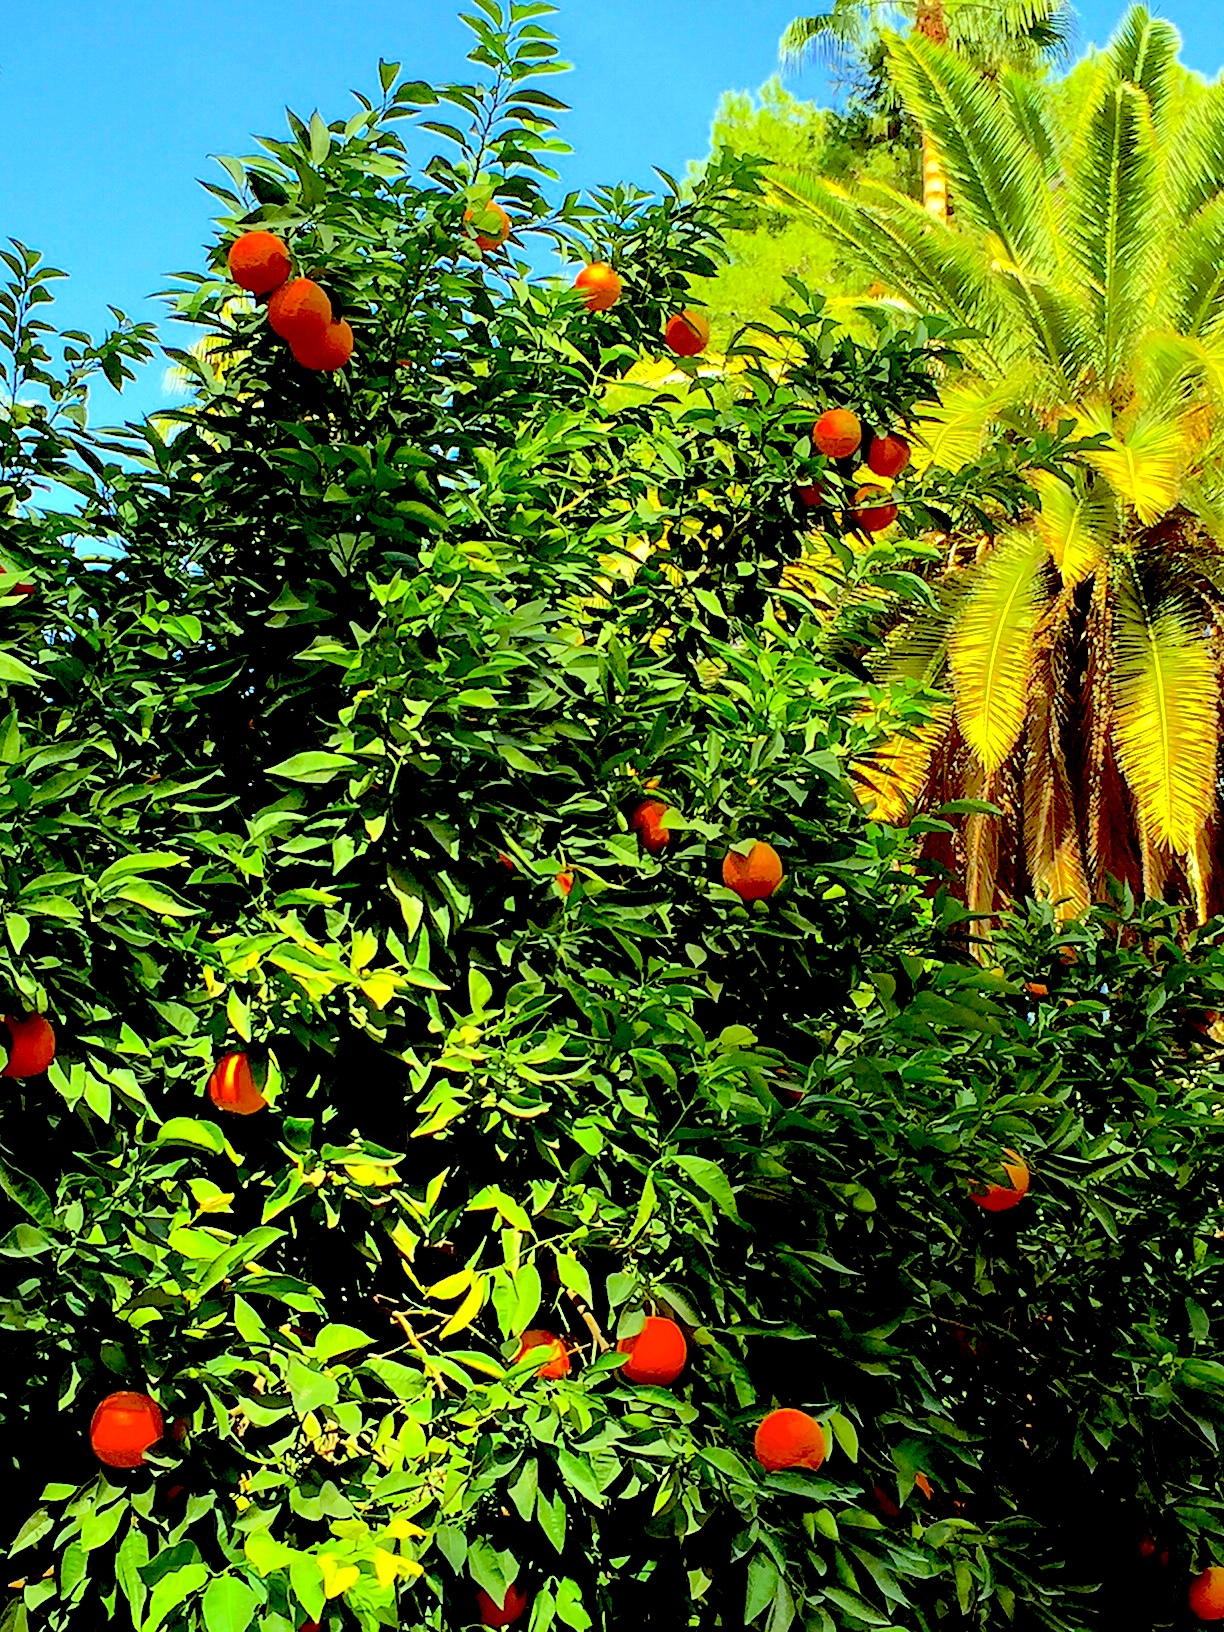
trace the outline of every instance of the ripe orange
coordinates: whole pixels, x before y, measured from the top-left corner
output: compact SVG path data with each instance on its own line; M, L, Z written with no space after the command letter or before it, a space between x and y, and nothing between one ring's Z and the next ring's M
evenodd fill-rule
M472 223L479 218L486 230L476 232L476 241L479 248L487 252L500 248L509 237L512 230L512 221L505 209L498 203L492 202L477 211L470 208L464 214L464 223ZM496 224L490 217L496 218Z
M574 886L575 876L572 871L566 869L558 872L555 876L555 883L562 896L568 899Z
M333 372L345 366L353 353L354 339L351 327L346 320L330 323L321 331L305 334L291 348L296 361L309 370L320 372Z
M683 1333L677 1323L667 1317L647 1316L641 1331L635 1336L619 1340L618 1351L630 1357L621 1369L623 1377L636 1384L666 1386L672 1383L684 1369L687 1356L687 1344Z
M906 440L899 436L889 434L882 437L873 435L868 451L867 465L874 474L887 478L895 478L909 464L911 453L910 446Z
M516 1358L516 1364L532 1349L546 1347L550 1350L550 1357L538 1368L537 1377L556 1380L570 1374L571 1368L570 1352L567 1345L553 1333L544 1329L531 1329L523 1334Z
M988 1212L1000 1212L1016 1207L1028 1192L1030 1181L1030 1169L1019 1153L1010 1147L1006 1147L1003 1154L1012 1161L1002 1160L995 1166L1006 1175L1007 1183L1001 1183L994 1179L980 1179L971 1184L971 1199L979 1206Z
M757 1427L754 1437L754 1454L760 1465L769 1473L795 1467L804 1467L814 1471L819 1469L825 1457L826 1449L823 1431L815 1419L805 1412L790 1408L781 1408L770 1412Z
M623 292L623 282L618 273L607 263L597 262L589 265L580 271L575 281L575 288L582 291L584 304L588 311L595 313L608 310L618 302Z
M1202 1621L1224 1620L1224 1568L1213 1566L1204 1570L1191 1584L1189 1590L1189 1605L1193 1614Z
M131 1391L117 1391L104 1398L93 1413L90 1429L90 1440L95 1456L107 1466L129 1470L144 1464L145 1452L164 1435L163 1415L156 1403L147 1394Z
M218 1109L240 1115L251 1115L267 1106L267 1101L256 1087L246 1054L234 1052L223 1056L216 1064L209 1078L207 1089L209 1098Z
M778 887L784 875L781 859L772 846L762 841L756 841L746 857L733 850L727 852L722 865L723 883L747 903L768 899Z
M231 278L242 288L257 295L270 293L284 283L290 272L291 264L288 248L280 238L266 231L256 230L242 234L229 249L228 265Z
M497 861L511 873L517 871L517 866L513 857L504 851L499 851L497 857Z
M710 340L710 324L702 313L688 308L668 319L665 329L665 343L677 355L683 357L693 357L704 351Z
M629 830L637 834L643 849L653 856L661 854L670 842L671 831L659 825L670 807L658 800L648 800L637 806L629 821Z
M835 459L845 458L854 454L860 446L862 437L862 427L856 415L845 409L831 409L822 414L813 427L812 440L818 452Z
M299 277L285 283L275 291L268 303L267 314L269 324L275 333L292 344L313 338L322 333L332 322L332 307L328 295L318 283L309 278Z
M856 506L852 512L854 520L863 531L870 533L878 532L892 524L897 518L898 508L895 504L887 502L870 505L863 502L875 498L885 498L885 490L869 486L858 488L855 496Z
M796 496L805 507L812 508L820 507L824 502L823 492L819 484L809 484L795 487Z
M512 1625L523 1616L530 1604L530 1598L515 1585L511 1585L507 1590L502 1606L498 1606L483 1589L478 1591L477 1598L481 1623L489 1627L502 1628Z
M19 1079L41 1075L55 1058L56 1046L53 1028L44 1015L33 1012L23 1017L7 1016L5 1022L11 1037L6 1064L0 1076Z

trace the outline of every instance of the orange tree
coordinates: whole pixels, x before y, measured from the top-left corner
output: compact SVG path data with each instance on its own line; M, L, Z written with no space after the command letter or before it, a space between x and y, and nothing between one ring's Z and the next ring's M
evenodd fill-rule
M0 1132L0 1389L13 1541L6 1626L268 1629L417 1626L840 1628L1164 1624L1219 1541L1219 1126L1210 1019L1224 968L1209 930L1187 949L1149 914L1118 935L1019 920L996 937L994 970L959 960L962 909L911 880L900 835L865 824L847 782L863 688L824 657L809 602L778 587L811 517L796 487L854 492L854 473L812 457L812 419L839 404L882 431L905 425L939 357L922 330L862 350L799 295L769 336L700 388L641 395L617 385L719 256L721 224L754 171L714 165L694 196L548 201L554 49L532 6L481 4L474 55L486 82L434 91L383 65L381 100L330 126L318 117L227 170L221 240L183 305L206 334L191 404L121 433L89 434L83 400L94 371L120 380L151 338L125 323L98 345L43 323L50 271L19 251L0 308L9 400L3 434L2 994L9 1025ZM248 228L279 234L354 338L342 370L305 367L226 278L227 247ZM995 460L941 491L901 478L913 521L1022 504L1021 472ZM618 269L625 295L602 315L517 260L527 233ZM973 1205L971 1186L990 1181L1009 1147L1033 1173L1028 1195L998 1213ZM823 510L830 554L856 571L834 510ZM924 590L872 554L885 588ZM922 723L923 698L899 697L897 720Z

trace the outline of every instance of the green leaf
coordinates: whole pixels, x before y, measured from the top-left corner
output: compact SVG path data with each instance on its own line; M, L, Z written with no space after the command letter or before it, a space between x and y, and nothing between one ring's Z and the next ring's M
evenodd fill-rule
M678 1155L672 1158L673 1164L681 1169L712 1199L722 1212L735 1221L740 1222L733 1191L725 1174L718 1164L710 1160L689 1155Z
M254 1619L259 1600L252 1588L244 1581L232 1575L217 1576L210 1582L204 1594L202 1605L203 1624L208 1628L208 1632L245 1632Z
M184 1117L175 1117L162 1124L155 1135L157 1144L178 1144L208 1150L217 1155L223 1154L227 1144L219 1125L207 1120Z
M172 1571L158 1580L151 1593L147 1617L140 1632L155 1632L173 1611L183 1604L188 1597L202 1589L208 1579L209 1571L204 1564L191 1563Z
M779 1571L773 1559L766 1553L758 1551L753 1554L748 1566L747 1587L744 1612L745 1623L751 1623L772 1602L780 1580Z
M54 1225L54 1209L48 1195L34 1179L0 1162L0 1188L16 1205L20 1207L38 1224L50 1227Z
M830 1427L839 1446L850 1461L856 1464L859 1454L859 1441L856 1427L850 1419L840 1412L834 1411L829 1418Z
M324 784L342 774L358 768L358 762L345 755L322 751L309 751L299 753L268 768L266 775L309 784Z
M147 881L136 879L124 883L121 888L112 892L110 899L127 901L158 915L182 918L198 915L199 909L187 906L172 894Z
M331 137L326 123L317 110L312 114L309 131L311 163L320 165L327 159L331 145Z
M32 668L9 651L0 649L0 683L31 685L41 685L43 677Z
M374 1340L352 1326L341 1324L328 1324L320 1331L314 1343L314 1353L320 1363L325 1363L338 1355L371 1345Z

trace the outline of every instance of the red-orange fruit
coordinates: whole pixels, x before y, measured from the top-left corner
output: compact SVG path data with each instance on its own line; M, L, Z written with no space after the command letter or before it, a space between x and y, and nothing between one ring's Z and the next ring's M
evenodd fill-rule
M479 217L482 221L490 214L497 218L497 226L494 233L477 231L476 240L479 249L488 252L500 248L509 237L512 230L512 221L505 209L499 203L493 202L476 211L470 208L465 212L464 223L471 223Z
M574 886L575 876L573 872L567 869L558 872L555 876L555 884L563 897L568 898Z
M822 414L813 427L812 439L817 451L830 458L839 459L851 456L859 449L862 437L861 423L855 414L845 409L831 409Z
M537 1377L549 1379L558 1379L569 1375L571 1370L570 1354L567 1345L553 1333L544 1329L531 1329L523 1334L515 1362L522 1360L531 1349L547 1348L551 1356L538 1368Z
M508 871L512 873L517 871L517 866L513 857L504 851L499 851L497 857L498 862Z
M1025 982L1025 988L1032 996L1039 997L1047 997L1049 994L1049 989L1047 984L1038 982Z
M281 239L268 231L254 230L241 235L231 247L228 254L228 265L231 278L242 288L256 295L268 294L286 281L291 268L289 250Z
M10 1035L7 1061L0 1076L18 1079L36 1076L45 1072L55 1057L56 1047L53 1028L44 1015L32 1013L23 1017L7 1016L4 1022Z
M520 1619L529 1607L530 1599L516 1584L508 1588L502 1605L498 1606L483 1589L478 1591L477 1598L481 1623L494 1628L508 1627Z
M583 302L588 311L595 313L608 310L618 302L623 292L623 282L618 273L607 263L597 262L589 265L579 272L574 285L582 294Z
M332 323L332 306L326 291L312 279L300 277L287 282L275 291L268 303L267 314L269 325L277 335L293 344L319 335Z
M999 1212L1015 1208L1027 1193L1030 1183L1030 1171L1027 1164L1017 1151L1007 1146L1003 1154L1012 1160L1001 1160L998 1165L1007 1177L1007 1183L1000 1183L993 1180L976 1180L971 1187L971 1199L980 1207L989 1212Z
M796 496L806 508L816 508L824 504L823 489L817 484L808 484L795 487Z
M163 1416L156 1403L146 1394L132 1391L117 1391L105 1397L96 1408L90 1425L90 1443L96 1457L108 1467L132 1469L143 1465L146 1451L164 1436Z
M897 518L898 508L895 504L888 502L867 505L866 500L885 497L884 490L871 487L863 487L858 489L855 496L856 506L852 512L854 520L863 531L870 533L878 532L892 524Z
M620 1340L617 1351L630 1356L621 1370L623 1377L636 1384L666 1386L671 1384L683 1371L687 1357L687 1345L682 1331L674 1321L665 1317L647 1316L641 1331L634 1336Z
M207 1090L209 1098L218 1109L240 1115L252 1115L266 1106L267 1102L255 1084L246 1054L234 1052L223 1056L216 1064L209 1078Z
M660 800L648 800L637 806L629 819L629 829L638 835L641 845L649 854L657 856L665 850L671 838L671 831L660 824L669 807Z
M307 369L318 372L333 372L343 367L350 360L354 347L354 335L347 320L329 323L325 329L304 335L291 346L295 360Z
M804 1467L816 1472L822 1464L826 1453L824 1434L816 1420L803 1411L791 1408L782 1408L770 1412L757 1427L754 1437L754 1455L765 1471L774 1472L795 1467Z
M665 342L671 351L681 357L693 357L703 352L710 341L710 324L702 313L689 309L670 317L665 328Z
M1189 1590L1189 1606L1193 1614L1201 1621L1214 1621L1224 1619L1224 1568L1213 1566L1204 1570L1191 1584Z
M722 864L723 883L746 903L770 898L784 877L781 859L773 846L757 840L746 857L733 850L728 852Z
M915 1475L914 1485L927 1500L933 1499L933 1488L924 1471L919 1470Z
M873 436L868 450L867 463L869 469L878 476L891 479L896 477L909 464L911 452L909 443L902 437L890 434L881 437Z

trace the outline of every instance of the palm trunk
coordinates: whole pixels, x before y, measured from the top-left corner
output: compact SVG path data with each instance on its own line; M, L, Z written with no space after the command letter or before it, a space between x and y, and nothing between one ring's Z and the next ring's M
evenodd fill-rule
M948 221L948 200L946 175L941 158L926 130L922 134L922 193L924 209L936 219L944 223ZM915 33L944 46L948 40L948 29L942 0L920 0L914 23Z

